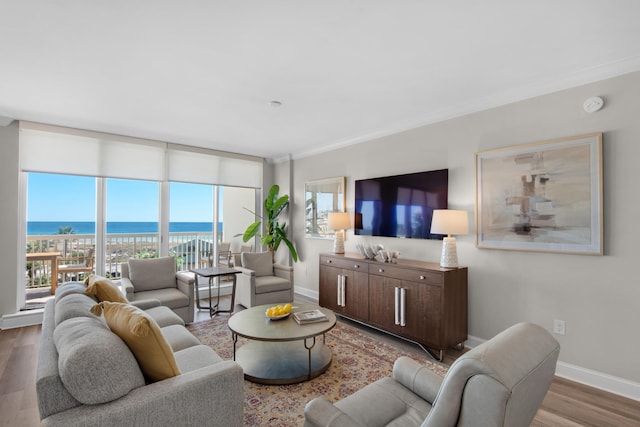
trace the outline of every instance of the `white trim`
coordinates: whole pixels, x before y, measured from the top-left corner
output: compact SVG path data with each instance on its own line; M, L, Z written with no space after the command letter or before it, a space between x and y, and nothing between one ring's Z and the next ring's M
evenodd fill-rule
M311 149L293 154L292 158L295 160L335 150L341 148L426 126L470 114L479 112L548 94L584 85L630 73L640 70L640 56L631 56L619 61L588 68L562 76L532 82L521 87L469 101L465 104L446 107L419 120L407 121L403 123L398 122L384 129L379 129L363 134L315 147ZM283 162L283 158L270 159L270 162L277 163Z
M556 375L560 377L564 378L596 388L635 400L640 402L640 384L629 380L563 362L557 362Z
M17 328L41 324L42 322L44 309L35 309L33 310L29 310L16 313L15 314L5 315L0 318L0 330Z
M638 401L640 401L640 384L623 378L613 376L608 374L559 361L556 366L556 376L589 386L598 389ZM486 341L486 340L473 336L469 336L464 347L473 348Z
M306 288L297 287L296 288L294 284L294 293L297 294L301 295L315 301L319 301L319 293L318 291L314 291Z
M208 300L209 296L208 295L208 283L202 280L200 281L198 287L198 295L200 300ZM220 296L231 295L232 283L230 282L222 282L225 283L220 286ZM217 297L217 287L212 284L211 289L212 300L215 301Z
M465 342L465 347L472 348L476 347L486 341L486 340L473 336L469 335L467 340Z

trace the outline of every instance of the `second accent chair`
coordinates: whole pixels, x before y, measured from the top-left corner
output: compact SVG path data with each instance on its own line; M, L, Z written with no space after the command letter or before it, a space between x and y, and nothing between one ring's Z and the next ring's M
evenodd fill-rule
M260 305L292 302L294 290L293 268L278 264L274 264L272 260L272 254L268 252L255 253L243 252L241 256L242 267L234 267L242 273L237 275L236 302L247 308Z
M421 427L472 427L485 426L526 427L530 425L552 382L560 349L558 342L542 327L529 323L520 323L509 328L458 358L451 366L444 379L408 357L401 357L394 363L393 378L384 378L366 386L357 392L334 404L322 398L317 398L308 403L305 409L304 427L349 426L371 427L392 426Z
M159 300L161 304L171 309L187 323L194 322L194 277L186 273L176 271L176 259L172 257L159 257L161 258L138 259L132 259L121 265L121 286L129 302L142 300L155 299Z

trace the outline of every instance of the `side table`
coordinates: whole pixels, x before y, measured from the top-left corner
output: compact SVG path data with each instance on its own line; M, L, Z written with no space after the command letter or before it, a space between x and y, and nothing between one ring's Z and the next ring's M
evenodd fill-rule
M222 267L211 267L209 268L203 268L191 269L190 271L195 274L195 283L196 303L197 309L209 309L210 313L210 317L212 317L219 313L232 313L235 305L236 276L240 271L232 268ZM220 299L220 278L225 276L232 276L232 282L231 303L229 309L225 310L221 310L219 307ZM201 306L199 299L198 276L208 278L208 284L209 306ZM213 278L219 278L217 282L217 300L215 305L212 304L211 288L213 283Z

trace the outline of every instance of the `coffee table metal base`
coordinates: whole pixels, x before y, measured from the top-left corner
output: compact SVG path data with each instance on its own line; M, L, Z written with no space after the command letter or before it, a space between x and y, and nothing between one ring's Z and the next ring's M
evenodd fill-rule
M278 342L251 341L241 346L235 353L235 360L242 366L246 380L257 383L271 385L279 385L292 384L310 380L324 373L330 366L332 359L332 353L330 348L324 344L322 339L317 339L314 346L312 337L304 343L300 341Z

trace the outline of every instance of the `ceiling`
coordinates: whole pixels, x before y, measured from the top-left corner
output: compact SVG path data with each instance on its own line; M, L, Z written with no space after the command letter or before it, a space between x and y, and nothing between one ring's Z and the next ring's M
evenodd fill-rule
M212 148L278 159L302 156L381 136L640 69L640 3L636 0L486 0L482 1L268 0L120 0L100 1L0 0L0 116ZM269 106L270 101L281 101L281 107Z

